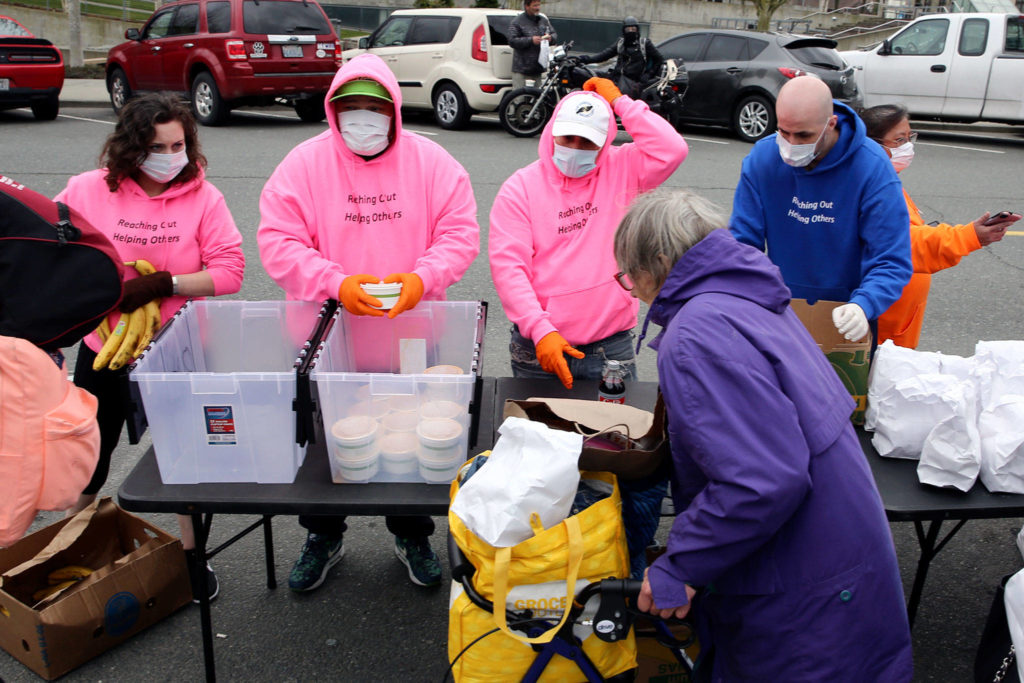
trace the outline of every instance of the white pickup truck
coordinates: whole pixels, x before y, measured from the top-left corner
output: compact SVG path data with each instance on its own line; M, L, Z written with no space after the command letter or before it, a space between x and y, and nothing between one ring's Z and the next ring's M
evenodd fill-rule
M1024 14L951 13L921 16L876 47L862 51L845 51L839 54L854 68L855 78L866 107L890 103L905 104L914 118L962 122L988 121L1024 124Z

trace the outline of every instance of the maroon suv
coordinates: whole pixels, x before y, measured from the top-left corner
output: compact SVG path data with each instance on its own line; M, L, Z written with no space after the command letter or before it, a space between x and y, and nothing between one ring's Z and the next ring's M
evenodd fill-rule
M224 124L232 108L247 105L264 105L282 101L293 106L302 121L316 122L324 120L323 99L341 62L341 48L329 19L315 0L178 0L160 7L141 29L128 29L124 35L129 40L109 50L105 74L113 109L118 112L135 91L173 90L189 96L198 121L206 126Z

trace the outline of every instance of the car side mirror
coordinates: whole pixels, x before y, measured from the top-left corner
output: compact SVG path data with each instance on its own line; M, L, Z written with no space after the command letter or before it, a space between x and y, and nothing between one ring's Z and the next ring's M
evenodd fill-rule
M878 55L883 56L892 55L891 41L887 39L882 41L881 47L879 49L877 53Z
M130 28L125 31L125 38L129 40L139 40L140 36L140 31L136 28Z
M369 49L369 36L364 36L359 39L358 44L358 49Z

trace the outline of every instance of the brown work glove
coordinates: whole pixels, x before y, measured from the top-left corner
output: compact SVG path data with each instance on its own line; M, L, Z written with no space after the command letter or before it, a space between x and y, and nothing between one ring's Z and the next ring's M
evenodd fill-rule
M172 274L168 271L158 271L151 274L142 276L125 281L123 288L123 295L118 307L121 312L129 313L155 299L173 296Z

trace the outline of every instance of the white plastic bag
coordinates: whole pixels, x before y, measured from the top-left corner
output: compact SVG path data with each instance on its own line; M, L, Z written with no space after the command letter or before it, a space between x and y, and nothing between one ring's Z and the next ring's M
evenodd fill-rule
M926 373L899 381L890 389L876 399L875 407L877 416L872 443L881 456L898 458L919 459L928 436L939 423L954 416L956 411L955 396L963 394L957 388L960 383L954 376L931 373Z
M544 528L550 528L568 517L579 482L578 460L582 449L583 435L552 429L540 423L510 416L498 429L500 435L487 461L458 491L450 508L473 533L494 547L511 547L533 536L531 517L536 514Z
M1024 395L1009 394L996 399L992 406L982 412L978 420L978 426L981 442L981 467L980 478L987 489L992 492L1024 493Z
M875 431L880 420L886 426L886 412L879 413L879 403L899 382L926 373L941 373L940 354L932 352L921 352L895 345L891 340L887 340L877 348L872 364L871 375L869 381L865 419L865 430Z
M917 470L920 483L955 488L965 492L971 488L978 477L981 464L981 447L977 424L976 394L973 383L969 381L960 381L950 385L941 397L944 402L951 410L951 414L936 425L926 437Z
M1024 653L1024 569L1011 576L1005 585L1004 592L1004 602L1010 634L1015 652ZM1018 655L1016 658L1018 675L1020 680L1024 681L1024 657Z
M549 41L545 39L540 42L540 46L538 60L539 65L545 70L547 70L550 59L550 48Z

